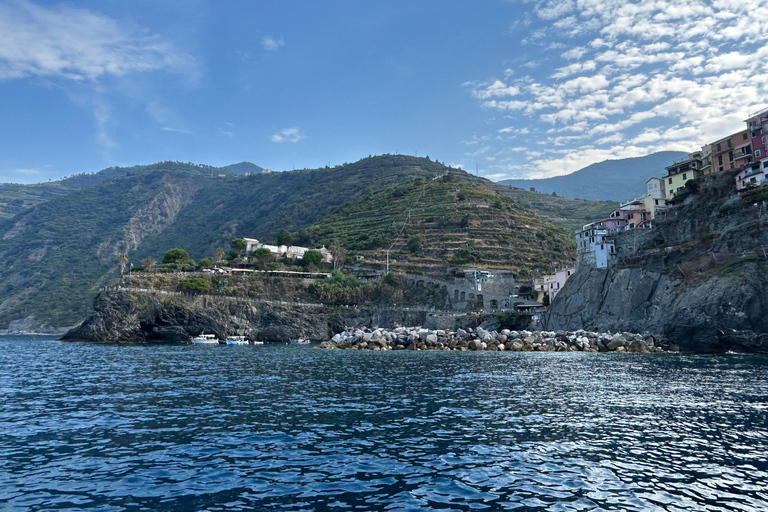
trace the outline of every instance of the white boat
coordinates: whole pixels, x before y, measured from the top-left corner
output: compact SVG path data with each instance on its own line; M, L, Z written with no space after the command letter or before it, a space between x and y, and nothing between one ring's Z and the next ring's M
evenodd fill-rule
M247 345L248 343L244 336L229 336L226 340L226 344L229 345Z
M219 340L215 334L201 334L191 339L192 344L219 344Z
M298 345L299 344L301 345L310 343L310 340L306 339L296 339L294 340L290 340L290 344Z

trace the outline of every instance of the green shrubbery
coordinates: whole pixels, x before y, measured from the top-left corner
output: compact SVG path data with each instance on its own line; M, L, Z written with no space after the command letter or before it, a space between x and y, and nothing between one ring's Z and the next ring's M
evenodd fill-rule
M210 285L209 281L203 278L188 278L186 279L181 279L179 282L179 286L182 290L187 291L206 291L210 289Z

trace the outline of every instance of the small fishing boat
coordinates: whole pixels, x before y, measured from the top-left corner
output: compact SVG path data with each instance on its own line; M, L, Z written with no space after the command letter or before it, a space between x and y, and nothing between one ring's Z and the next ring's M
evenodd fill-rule
M229 345L247 345L248 343L244 336L229 336L226 340L226 344Z
M295 345L300 345L309 344L310 342L310 340L301 338L297 339L291 340L290 341L289 343Z
M191 339L192 344L219 344L219 340L215 334L201 334Z

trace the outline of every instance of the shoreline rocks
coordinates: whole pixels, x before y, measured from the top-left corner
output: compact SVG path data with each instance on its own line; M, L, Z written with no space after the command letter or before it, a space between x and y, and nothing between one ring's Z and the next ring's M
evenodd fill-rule
M498 331L489 331L480 327L475 329L439 330L430 330L419 327L399 327L392 329L355 329L336 334L332 339L321 343L318 348L329 349L371 350L375 351L398 350L509 351L560 351L649 353L679 351L678 347L662 336L646 334L628 333L600 333L581 330L573 331L512 331L505 329Z

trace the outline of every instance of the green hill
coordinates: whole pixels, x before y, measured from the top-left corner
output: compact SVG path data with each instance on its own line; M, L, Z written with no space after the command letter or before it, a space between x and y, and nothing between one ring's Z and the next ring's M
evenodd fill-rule
M554 261L564 262L573 261L575 246L568 233L549 224L534 212L468 178L467 174L460 171L447 171L441 178L416 178L405 183L391 186L335 208L307 230L312 239L327 246L337 243L346 247L351 259L362 257L367 265L385 266L388 249L391 269L405 271L444 272L447 265L479 265L527 273L536 268L549 268Z
M12 326L29 329L72 325L86 316L97 289L117 276L117 255L125 253L136 266L147 255L159 260L168 248L184 247L195 260L213 256L217 247L227 248L235 237L254 237L272 243L281 229L293 231L296 245L328 244L334 240L347 242L350 253L360 252L372 265L381 264L385 246L392 245L403 270L428 270L462 262L524 270L574 256L566 234L548 223L548 219L564 224L582 221L564 217L569 207L564 199L548 198L540 216L524 207L525 200L534 203L511 189L426 159L399 155L382 155L330 168L238 175L203 166L172 162L103 171L94 175L77 176L52 185L61 193L36 196L37 204L28 204L12 217L0 220L0 329Z

